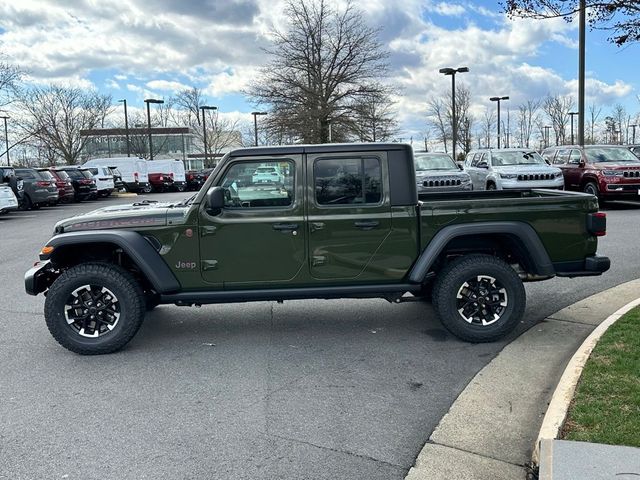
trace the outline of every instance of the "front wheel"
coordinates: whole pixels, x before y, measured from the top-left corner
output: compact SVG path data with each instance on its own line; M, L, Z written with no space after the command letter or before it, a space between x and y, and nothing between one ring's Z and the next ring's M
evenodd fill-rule
M526 303L526 297L523 284L515 270L502 260L494 256L477 254L464 256L451 262L439 273L433 291L434 306L445 328L460 339L475 343L496 341L512 331L519 323L523 315Z
M593 195L597 197L599 192L598 193L598 188L596 183L594 182L588 182L584 185L583 190L583 192L586 193Z
M129 272L116 265L100 263L89 263L70 268L57 278L47 293L44 312L47 325L52 336L64 347L73 352L86 355L103 354L114 352L125 346L137 332L143 321L145 313L145 297L139 285Z

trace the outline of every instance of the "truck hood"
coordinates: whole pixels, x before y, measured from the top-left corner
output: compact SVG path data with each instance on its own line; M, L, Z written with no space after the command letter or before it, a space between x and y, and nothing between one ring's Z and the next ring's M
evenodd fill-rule
M608 162L594 163L593 166L597 169L611 170L622 169L634 169L632 170L640 169L640 162L619 161L621 162Z
M164 226L168 225L168 217L183 217L189 207L170 203L146 203L142 202L126 205L118 205L105 207L59 221L55 226L55 234L85 230L119 229Z

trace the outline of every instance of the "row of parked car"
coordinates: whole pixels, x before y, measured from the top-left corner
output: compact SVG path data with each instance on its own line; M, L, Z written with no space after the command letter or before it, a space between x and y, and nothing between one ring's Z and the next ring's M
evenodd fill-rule
M203 185L212 169L186 172L181 160L154 160L153 162L138 158L123 157L121 158L100 158L90 160L80 166L61 166L42 168L16 168L8 166L0 166L0 214L20 208L29 210L60 203L75 202L109 196L114 191L124 191L148 193L152 192L197 190Z
M420 193L450 191L545 188L550 189L565 189L590 193L602 199L640 199L640 146L599 145L563 146L550 147L540 152L519 148L471 150L463 162L456 163L445 153L418 152L414 155L418 189Z

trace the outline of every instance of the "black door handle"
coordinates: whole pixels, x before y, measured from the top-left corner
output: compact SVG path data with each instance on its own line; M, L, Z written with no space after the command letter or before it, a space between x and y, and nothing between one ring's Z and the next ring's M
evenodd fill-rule
M357 221L353 223L355 227L364 230L370 230L379 226L379 222L377 221Z
M294 223L276 223L278 224L273 224L273 228L274 230L285 231L297 230L299 227L299 225Z

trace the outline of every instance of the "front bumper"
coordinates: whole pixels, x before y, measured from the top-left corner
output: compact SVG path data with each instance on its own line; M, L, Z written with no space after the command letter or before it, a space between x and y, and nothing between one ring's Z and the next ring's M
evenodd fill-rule
M51 285L57 276L49 260L36 262L34 266L25 273L24 281L25 283L25 290L27 294L35 296L44 291Z
M564 181L563 177L558 177L557 179L551 180L538 181L532 180L526 181L522 181L506 179L501 179L500 183L503 189L518 189L522 190L527 189L564 189Z
M594 255L586 257L583 261L571 262L563 262L558 264L554 264L556 271L556 275L560 277L570 277L593 276L597 276L609 270L610 266L610 260L607 256Z

